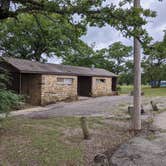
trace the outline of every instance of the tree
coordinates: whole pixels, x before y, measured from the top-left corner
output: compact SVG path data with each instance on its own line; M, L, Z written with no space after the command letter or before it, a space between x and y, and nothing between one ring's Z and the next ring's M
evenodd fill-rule
M135 132L136 131L141 129L141 45L139 40L135 37L134 40L134 92L133 103L134 107L132 119L132 128ZM134 7L135 9L139 9L140 7L140 0L134 0ZM140 27L141 26L135 26L134 28L139 31Z
M133 60L128 60L125 62L125 66L124 69L119 76L118 82L120 85L124 84L129 85L133 85L134 81L133 83L134 77L134 67Z
M91 67L94 62L93 61L93 57L95 52L94 52L93 48L89 47L87 44L80 40L75 44L75 48L77 49L71 49L71 51L67 54L63 56L62 57L62 63L66 65L81 66L87 67Z
M115 42L107 48L104 48L100 50L94 51L92 47L90 47L83 43L82 44L78 44L78 47L80 51L76 53L67 55L63 57L63 63L66 64L80 66L85 66L90 67L93 65L96 67L105 69L113 72L117 74L119 74L123 72L125 70L126 66L126 61L128 61L128 58L131 57L132 47L123 45L121 42Z
M143 44L147 44L150 39L145 29L141 28L136 30L134 27L137 26L141 27L147 23L146 17L154 17L156 13L149 10L149 9L145 10L141 8L137 9L133 8L134 7L128 8L122 8L122 6L126 4L131 2L131 0L124 0L120 1L119 6L114 5L113 3L105 5L103 4L103 0L59 0L55 1L51 0L0 0L0 20L2 20L11 17L16 19L19 14L24 13L35 14L40 13L44 15L49 15L47 14L53 13L64 17L71 23L75 25L81 25L85 27L88 23L91 26L97 26L101 27L107 24L122 32L125 37L130 37L135 36ZM80 21L76 22L74 18L75 14L80 17Z
M121 72L125 70L125 64L128 58L131 57L132 53L132 47L130 46L126 46L121 43L121 42L117 42L113 43L113 44L109 46L107 58L111 60L112 60L113 64L114 64L113 69L113 70L117 75L121 73Z
M42 15L36 15L22 14L18 16L18 20L9 19L4 21L0 23L0 51L7 55L19 58L34 60L39 61L45 61L47 57L55 56L53 55L64 57L62 56L68 55L72 52L76 52L78 49L78 45L83 43L79 38L84 32L83 28L75 26L70 23L64 18L60 16L53 14L48 16L48 18Z
M164 35L163 40L159 42L156 42L146 49L144 52L145 53L143 65L144 69L144 77L146 77L147 81L152 83L153 81L153 87L160 87L160 84L161 80L165 80L166 76L166 42L166 32L164 31L165 32Z

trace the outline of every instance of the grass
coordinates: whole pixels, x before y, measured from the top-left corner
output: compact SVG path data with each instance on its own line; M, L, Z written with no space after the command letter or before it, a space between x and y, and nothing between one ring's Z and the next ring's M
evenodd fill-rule
M145 96L166 96L166 88L162 87L164 88L152 88L149 86L142 85L142 91L143 91ZM129 85L130 86L121 86L121 90L120 93L123 94L128 94L133 90L133 86Z
M28 119L14 118L8 120L4 125L6 131L1 137L1 142L0 151L4 153L2 157L0 165L4 165L4 166L8 163L10 165L22 165L20 166L29 165L38 165L42 166L49 165L63 165L66 161L70 166L73 163L82 163L82 148L79 146L72 146L68 144L63 141L63 128L67 126L68 127L78 126L78 119L68 118L44 119L40 120L32 119Z
M91 165L94 157L97 153L105 151L110 147L110 149L113 149L124 141L128 140L130 136L124 127L127 125L122 124L122 127L113 124L113 119L108 120L99 117L95 118L88 118L89 129L91 136L91 140L87 141L83 140L82 136L82 132L80 128L80 119L76 117L59 117L48 119L34 119L19 117L15 118L9 118L3 125L4 129L0 134L0 165L4 166L9 165L34 166L43 166L47 165L52 166L58 165L59 166ZM119 122L122 123L122 120Z

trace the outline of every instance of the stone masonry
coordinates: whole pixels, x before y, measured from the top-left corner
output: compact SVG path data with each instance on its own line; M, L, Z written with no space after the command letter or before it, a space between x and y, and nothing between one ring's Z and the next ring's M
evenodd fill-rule
M55 103L55 102L64 100L71 99L73 100L77 98L77 77L75 76L69 76L47 75L42 75L41 92L41 105L49 104L51 103ZM57 78L67 78L72 79L72 84L67 84L59 83L57 80Z
M93 77L92 80L92 96L102 96L111 95L112 93L112 78L104 77ZM97 78L98 80L102 79L105 81L103 82L97 82Z

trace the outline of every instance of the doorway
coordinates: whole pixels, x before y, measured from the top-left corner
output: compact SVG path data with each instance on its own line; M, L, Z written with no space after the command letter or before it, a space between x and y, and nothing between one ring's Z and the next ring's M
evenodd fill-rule
M118 78L114 77L112 79L112 91L116 91L117 87L117 79Z
M78 76L78 91L77 89L78 93L78 96L91 96L92 92L91 89L92 91L92 77L84 76Z

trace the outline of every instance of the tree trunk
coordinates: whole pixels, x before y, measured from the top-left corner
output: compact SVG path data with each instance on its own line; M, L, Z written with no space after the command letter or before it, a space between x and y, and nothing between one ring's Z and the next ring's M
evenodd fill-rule
M136 38L134 38L134 95L133 100L134 110L132 118L132 128L135 132L136 131L141 129L141 113L140 115L141 107L141 46L139 40ZM134 0L134 7L136 8L140 8L140 0ZM138 28L140 27L136 27L134 28Z

